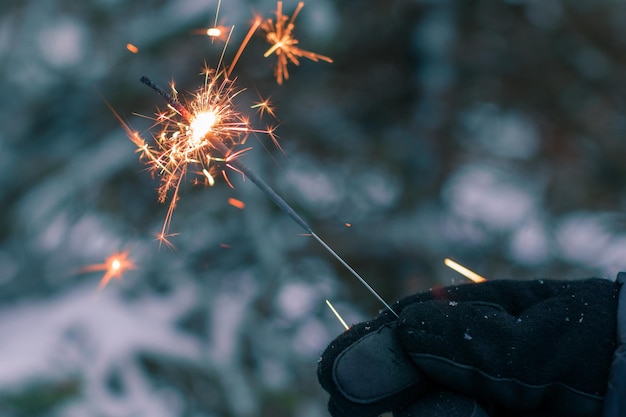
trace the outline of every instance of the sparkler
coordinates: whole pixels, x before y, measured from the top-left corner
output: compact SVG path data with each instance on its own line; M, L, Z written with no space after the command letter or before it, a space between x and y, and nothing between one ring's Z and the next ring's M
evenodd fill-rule
M169 198L170 202L167 214L161 232L157 237L162 242L170 245L167 239L172 216L178 200L181 181L189 172L189 166L196 167L194 173L208 185L214 185L216 173L220 172L220 165L230 165L245 149L239 148L251 133L263 133L269 135L274 141L273 128L262 130L252 128L248 119L238 112L232 100L244 90L239 90L223 71L218 72L206 67L203 71L205 78L203 86L193 94L193 98L184 105L179 101L175 88L169 93L146 77L142 77L141 81L162 96L168 104L169 111L156 114L155 123L163 128L154 138L155 145L149 145L134 132L126 129L132 141L137 145L140 158L145 159L151 171L160 176L159 201L164 202ZM225 179L230 184L224 170L221 169Z
M255 31L261 26L266 33L266 39L273 45L265 54L265 58L274 53L279 57L275 72L279 84L289 77L287 66L289 62L299 65L299 56L315 61L322 60L332 63L332 59L297 47L298 42L292 35L295 19L305 3L300 2L291 17L282 14L282 2L278 1L275 21L268 19L264 22L257 17L239 48L230 66L222 65L225 47L217 67L219 71L205 67L203 71L205 78L204 85L194 93L193 99L182 103L173 84L169 93L145 76L140 81L160 95L168 103L168 111L157 114L154 124L162 126L161 132L154 137L155 145L149 145L138 133L131 130L113 110L130 139L136 146L141 159L145 159L152 173L160 176L159 201L164 202L170 197L170 202L163 226L157 237L159 241L171 246L167 238L173 235L168 234L183 178L190 172L189 166L198 168L194 173L203 178L207 185L214 185L216 172L223 166L233 169L248 178L284 212L314 238L354 276L392 313L397 317L396 313L366 281L311 229L305 220L253 171L239 160L239 156L247 150L240 148L251 133L267 134L280 149L271 127L264 130L253 129L247 118L237 111L234 100L242 91L235 87L234 79L229 78L238 59ZM274 116L269 100L263 100L251 107L259 109L261 116L266 112ZM207 30L207 36L220 37L224 32L217 26L218 5L214 27ZM230 185L225 169L221 168L222 175ZM240 201L236 206L243 207Z
M331 58L315 53L301 49L296 45L300 42L293 37L294 22L300 11L304 5L304 2L300 2L291 17L282 13L282 1L277 1L276 20L270 18L265 20L260 26L262 30L266 33L266 39L272 46L263 54L266 58L275 53L277 57L277 61L274 72L278 84L282 84L284 80L289 79L289 74L287 66L289 62L299 66L299 58L303 57L316 62L322 60L330 63L334 62Z
M100 271L106 271L98 286L98 290L103 289L109 282L112 278L122 279L123 273L127 270L133 270L138 268L129 257L128 251L114 253L105 259L104 263L88 265L80 270L81 273Z
M142 157L146 158L153 172L158 172L162 176L159 197L162 202L166 200L169 189L174 190L163 227L159 239L166 242L167 233L178 196L181 181L188 169L189 164L197 165L212 185L214 176L208 171L210 161L223 162L228 167L242 174L249 179L262 191L284 212L314 238L375 296L383 305L397 317L396 313L368 283L323 240L318 236L301 216L280 196L252 170L238 158L242 152L234 150L235 146L244 142L246 137L253 132L267 133L271 135L271 131L253 130L247 121L236 109L232 99L242 91L235 88L233 82L222 72L216 74L206 68L204 85L195 95L195 99L184 105L179 101L175 89L171 95L144 75L140 81L153 89L167 102L171 112L159 115L155 121L163 125L163 130L155 138L157 146L152 148L133 133L130 137L135 142Z

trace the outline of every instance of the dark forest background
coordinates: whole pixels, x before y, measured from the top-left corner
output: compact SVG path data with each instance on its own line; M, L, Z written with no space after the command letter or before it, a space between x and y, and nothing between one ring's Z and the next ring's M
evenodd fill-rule
M0 372L0 413L5 416L325 416L326 396L315 382L318 353L343 329L323 303L328 298L351 324L374 316L382 306L255 187L234 173L232 189L221 180L212 188L185 185L172 224L174 251L159 247L153 236L159 232L168 206L157 203L156 186L106 101L135 129L146 133L151 121L134 114L151 115L165 103L137 80L144 74L164 85L174 79L181 95L200 86L202 64L217 65L223 45L193 31L213 25L217 0L149 1L93 0L3 1L0 7ZM295 33L303 48L334 58L334 63L304 61L280 87L272 74L275 57L262 58L268 46L260 34L253 38L235 71L244 102L270 96L278 115L281 153L263 138L250 138L254 149L242 157L311 223L312 227L390 302L423 289L467 281L442 263L448 256L490 279L614 277L626 265L626 164L626 3L618 1L496 0L432 1L309 0L297 20ZM256 13L270 18L277 5L273 1L222 0L220 24L236 26L225 59L231 59ZM76 271L125 249L139 267L98 293L99 273L81 274ZM245 202L243 211L227 204L228 197ZM285 13L295 10L296 1L284 1ZM136 55L125 49L128 42L140 48Z

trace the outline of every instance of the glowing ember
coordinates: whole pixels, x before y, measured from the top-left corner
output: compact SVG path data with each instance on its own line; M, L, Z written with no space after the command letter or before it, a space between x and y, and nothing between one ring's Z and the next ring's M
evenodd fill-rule
M133 53L136 53L140 50L136 46L130 43L129 42L126 46L127 50Z
M458 272L466 277L472 281L476 283L487 281L485 278L467 268L448 258L444 260L445 265Z
M233 198L229 198L228 201L229 204L234 207L240 209L244 209L245 207L245 203L237 199Z
M95 264L89 265L81 269L79 272L83 273L99 271L106 271L98 286L99 290L105 287L112 278L122 279L123 273L128 270L133 270L138 268L129 257L128 251L114 253L105 259L105 262L101 264Z
M299 58L302 57L315 61L322 60L330 63L334 62L331 58L302 49L296 46L299 42L293 37L292 33L295 26L294 22L297 16L304 5L303 1L299 3L291 18L282 13L282 1L277 1L276 20L268 19L261 24L261 28L266 34L266 39L272 46L265 52L264 56L268 57L274 52L277 57L277 63L274 71L278 84L282 84L284 79L288 79L289 77L287 66L289 62L299 66Z
M220 37L222 34L222 30L218 27L214 27L213 28L209 28L206 32L207 36L212 37Z
M223 42L227 42L230 31L230 28L223 26L211 26L213 27L193 29L192 33L197 35L206 36L210 38L212 43L216 40L222 41Z
M217 25L219 14L221 4L221 0L218 0L218 2L215 17L214 25L211 27L206 29L205 34L213 40L218 39L223 41L227 41L227 36L228 30L226 27Z
M191 136L192 136L191 140L195 141L199 141L207 135L212 129L216 122L216 114L212 111L206 111L204 112L198 113L190 124Z

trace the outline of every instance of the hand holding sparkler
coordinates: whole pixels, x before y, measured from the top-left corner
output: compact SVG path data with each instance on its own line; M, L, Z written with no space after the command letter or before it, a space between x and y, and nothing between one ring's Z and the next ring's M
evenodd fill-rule
M601 415L603 406L610 407L606 416L623 415L626 399L621 391L626 383L626 332L616 335L615 330L619 323L626 329L626 290L621 286L626 280L625 274L618 277L618 283L602 279L574 281L493 281L442 288L408 297L393 305L399 319L385 312L372 321L355 325L331 342L319 360L318 375L320 383L330 394L329 410L334 417L373 417L392 410L396 416L458 416L493 417L516 416L589 417ZM613 391L606 392L610 367L615 376Z

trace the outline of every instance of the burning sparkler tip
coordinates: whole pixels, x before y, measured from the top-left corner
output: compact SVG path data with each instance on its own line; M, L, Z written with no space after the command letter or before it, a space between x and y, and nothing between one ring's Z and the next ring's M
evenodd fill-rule
M233 198L229 198L228 201L229 204L234 207L239 209L243 209L245 208L245 204L243 201Z

